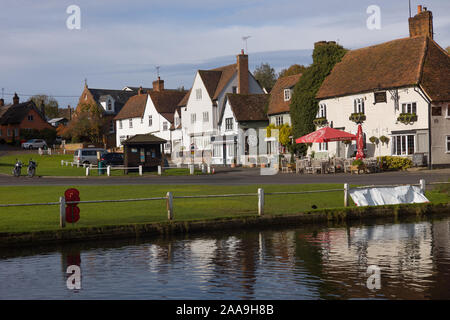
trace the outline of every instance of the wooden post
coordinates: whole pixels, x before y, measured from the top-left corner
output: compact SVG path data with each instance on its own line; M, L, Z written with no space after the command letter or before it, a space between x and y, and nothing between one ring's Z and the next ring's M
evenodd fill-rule
M90 168L88 167L86 167L86 176L89 176L89 172Z
M162 174L162 170L161 165L158 165L158 175L161 175Z
M143 169L142 165L139 165L139 175L142 176Z
M65 208L66 204L65 203L65 199L64 197L60 197L60 227L63 228L65 227Z
M264 214L264 190L261 188L259 188L258 191L258 215L261 216Z
M107 167L107 176L110 176L111 172L111 167L109 164Z
M344 207L348 207L349 193L349 187L348 183L345 183L344 186Z
M167 192L167 197L166 204L167 202L168 219L171 220L173 219L173 197L172 192Z
M426 187L426 181L423 179L421 179L420 182L420 190L423 195L425 195Z

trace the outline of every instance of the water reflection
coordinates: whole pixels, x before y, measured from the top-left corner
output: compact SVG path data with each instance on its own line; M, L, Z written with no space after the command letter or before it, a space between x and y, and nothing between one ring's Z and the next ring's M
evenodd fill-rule
M145 242L129 241L90 243L67 246L32 248L21 250L2 250L0 262L0 298L19 298L102 299L112 298L127 299L340 299L367 298L396 299L450 299L450 218L440 220L406 222L394 224L328 226L314 226L278 230L238 232L209 235L188 236L171 239L158 239ZM71 265L79 265L82 273L81 290L69 290L65 284L69 276L66 269ZM371 290L367 288L367 267L375 265L381 268L381 290Z

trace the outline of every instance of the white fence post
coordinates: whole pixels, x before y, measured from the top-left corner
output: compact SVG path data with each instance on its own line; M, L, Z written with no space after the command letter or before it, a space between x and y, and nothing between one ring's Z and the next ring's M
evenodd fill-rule
M208 163L207 169L207 173L210 174L211 174L211 167Z
M64 164L64 160L61 160L61 166L65 165Z
M423 195L425 195L426 187L426 183L425 179L421 179L420 182L420 190Z
M89 175L90 168L88 167L86 167L86 176L90 176Z
M52 153L51 148L49 148L48 151L48 155L51 155Z
M142 169L143 169L141 164L140 166L139 164L139 175L142 176Z
M167 201L166 199L168 214L168 219L171 220L173 219L173 196L172 192L167 192Z
M158 167L158 175L161 175L162 173L162 169L160 165Z
M259 188L258 191L258 215L261 216L264 214L264 190L261 188Z
M349 193L349 185L350 184L346 183L344 185L344 207L348 207Z
M65 208L66 204L65 203L65 199L64 197L60 197L60 227L63 228L65 227Z
M190 164L189 167L190 175L193 175L195 170L194 164Z
M107 176L110 176L111 171L111 167L109 164L107 167Z
M79 168L80 164L78 160L76 163L77 164L77 168Z

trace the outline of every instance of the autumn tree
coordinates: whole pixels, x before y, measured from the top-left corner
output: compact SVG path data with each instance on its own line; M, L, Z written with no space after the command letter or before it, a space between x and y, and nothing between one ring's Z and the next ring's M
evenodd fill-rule
M58 128L58 132L63 138L72 140L72 142L89 142L99 144L103 142L103 133L107 127L108 121L103 117L103 113L96 104L85 103L80 105L75 115L66 128Z
M276 73L274 69L267 63L262 63L261 65L256 68L253 74L255 78L260 84L263 87L268 91L270 92L270 91L273 87L277 79Z
M40 108L42 104L44 104L45 116L49 119L60 117L59 116L58 106L59 107L57 100L50 96L43 94L39 94L41 95L35 95L30 98L30 100L34 102L37 107Z
M293 75L299 74L303 73L306 69L306 67L302 65L297 64L293 64L295 65L291 65L288 69L282 69L282 71L280 72L278 77L280 78Z

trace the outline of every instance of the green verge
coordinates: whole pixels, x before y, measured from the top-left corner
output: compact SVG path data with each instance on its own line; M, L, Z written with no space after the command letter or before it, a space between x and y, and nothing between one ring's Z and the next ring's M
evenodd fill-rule
M27 172L27 165L29 160L32 159L36 161L38 166L37 167L36 176L68 176L73 177L78 176L83 178L86 174L86 169L81 167L79 168L70 166L61 166L61 160L73 162L73 155L43 155L41 156L37 154L25 154L11 155L0 157L0 173L5 174L12 175L12 171L16 162L16 159L21 160L24 165L21 172L22 176L26 176ZM162 175L167 176L176 176L189 175L189 169L185 168L174 168L165 170ZM97 177L101 176L106 177L106 167L103 175L100 175L97 168L93 168L90 174L90 177ZM111 176L125 176L124 170L119 170L111 170ZM137 170L130 170L127 176L138 176ZM157 175L156 171L151 172L144 172L144 175ZM194 173L196 175L202 174L200 170L196 169Z
M25 203L36 203L57 202L68 187L76 187L80 192L81 200L97 200L163 197L170 191L176 196L191 195L209 195L254 193L254 196L243 197L195 199L174 199L174 221L187 221L253 217L257 214L257 188L263 188L265 193L338 189L342 188L342 184L313 184L309 185L277 185L243 186L162 185L124 186L47 186L43 187L21 186L0 187L0 204ZM73 225L67 225L66 229L79 229L79 228L166 222L168 217L165 200L91 204L80 204L81 218L79 222ZM32 232L59 229L59 205L49 206L17 207L0 208L0 233L11 232ZM283 215L343 207L343 191L294 195L265 195L265 215ZM433 203L448 203L449 197L448 193L437 191L427 192L427 197ZM355 205L350 200L352 208ZM314 205L317 209L313 210Z

